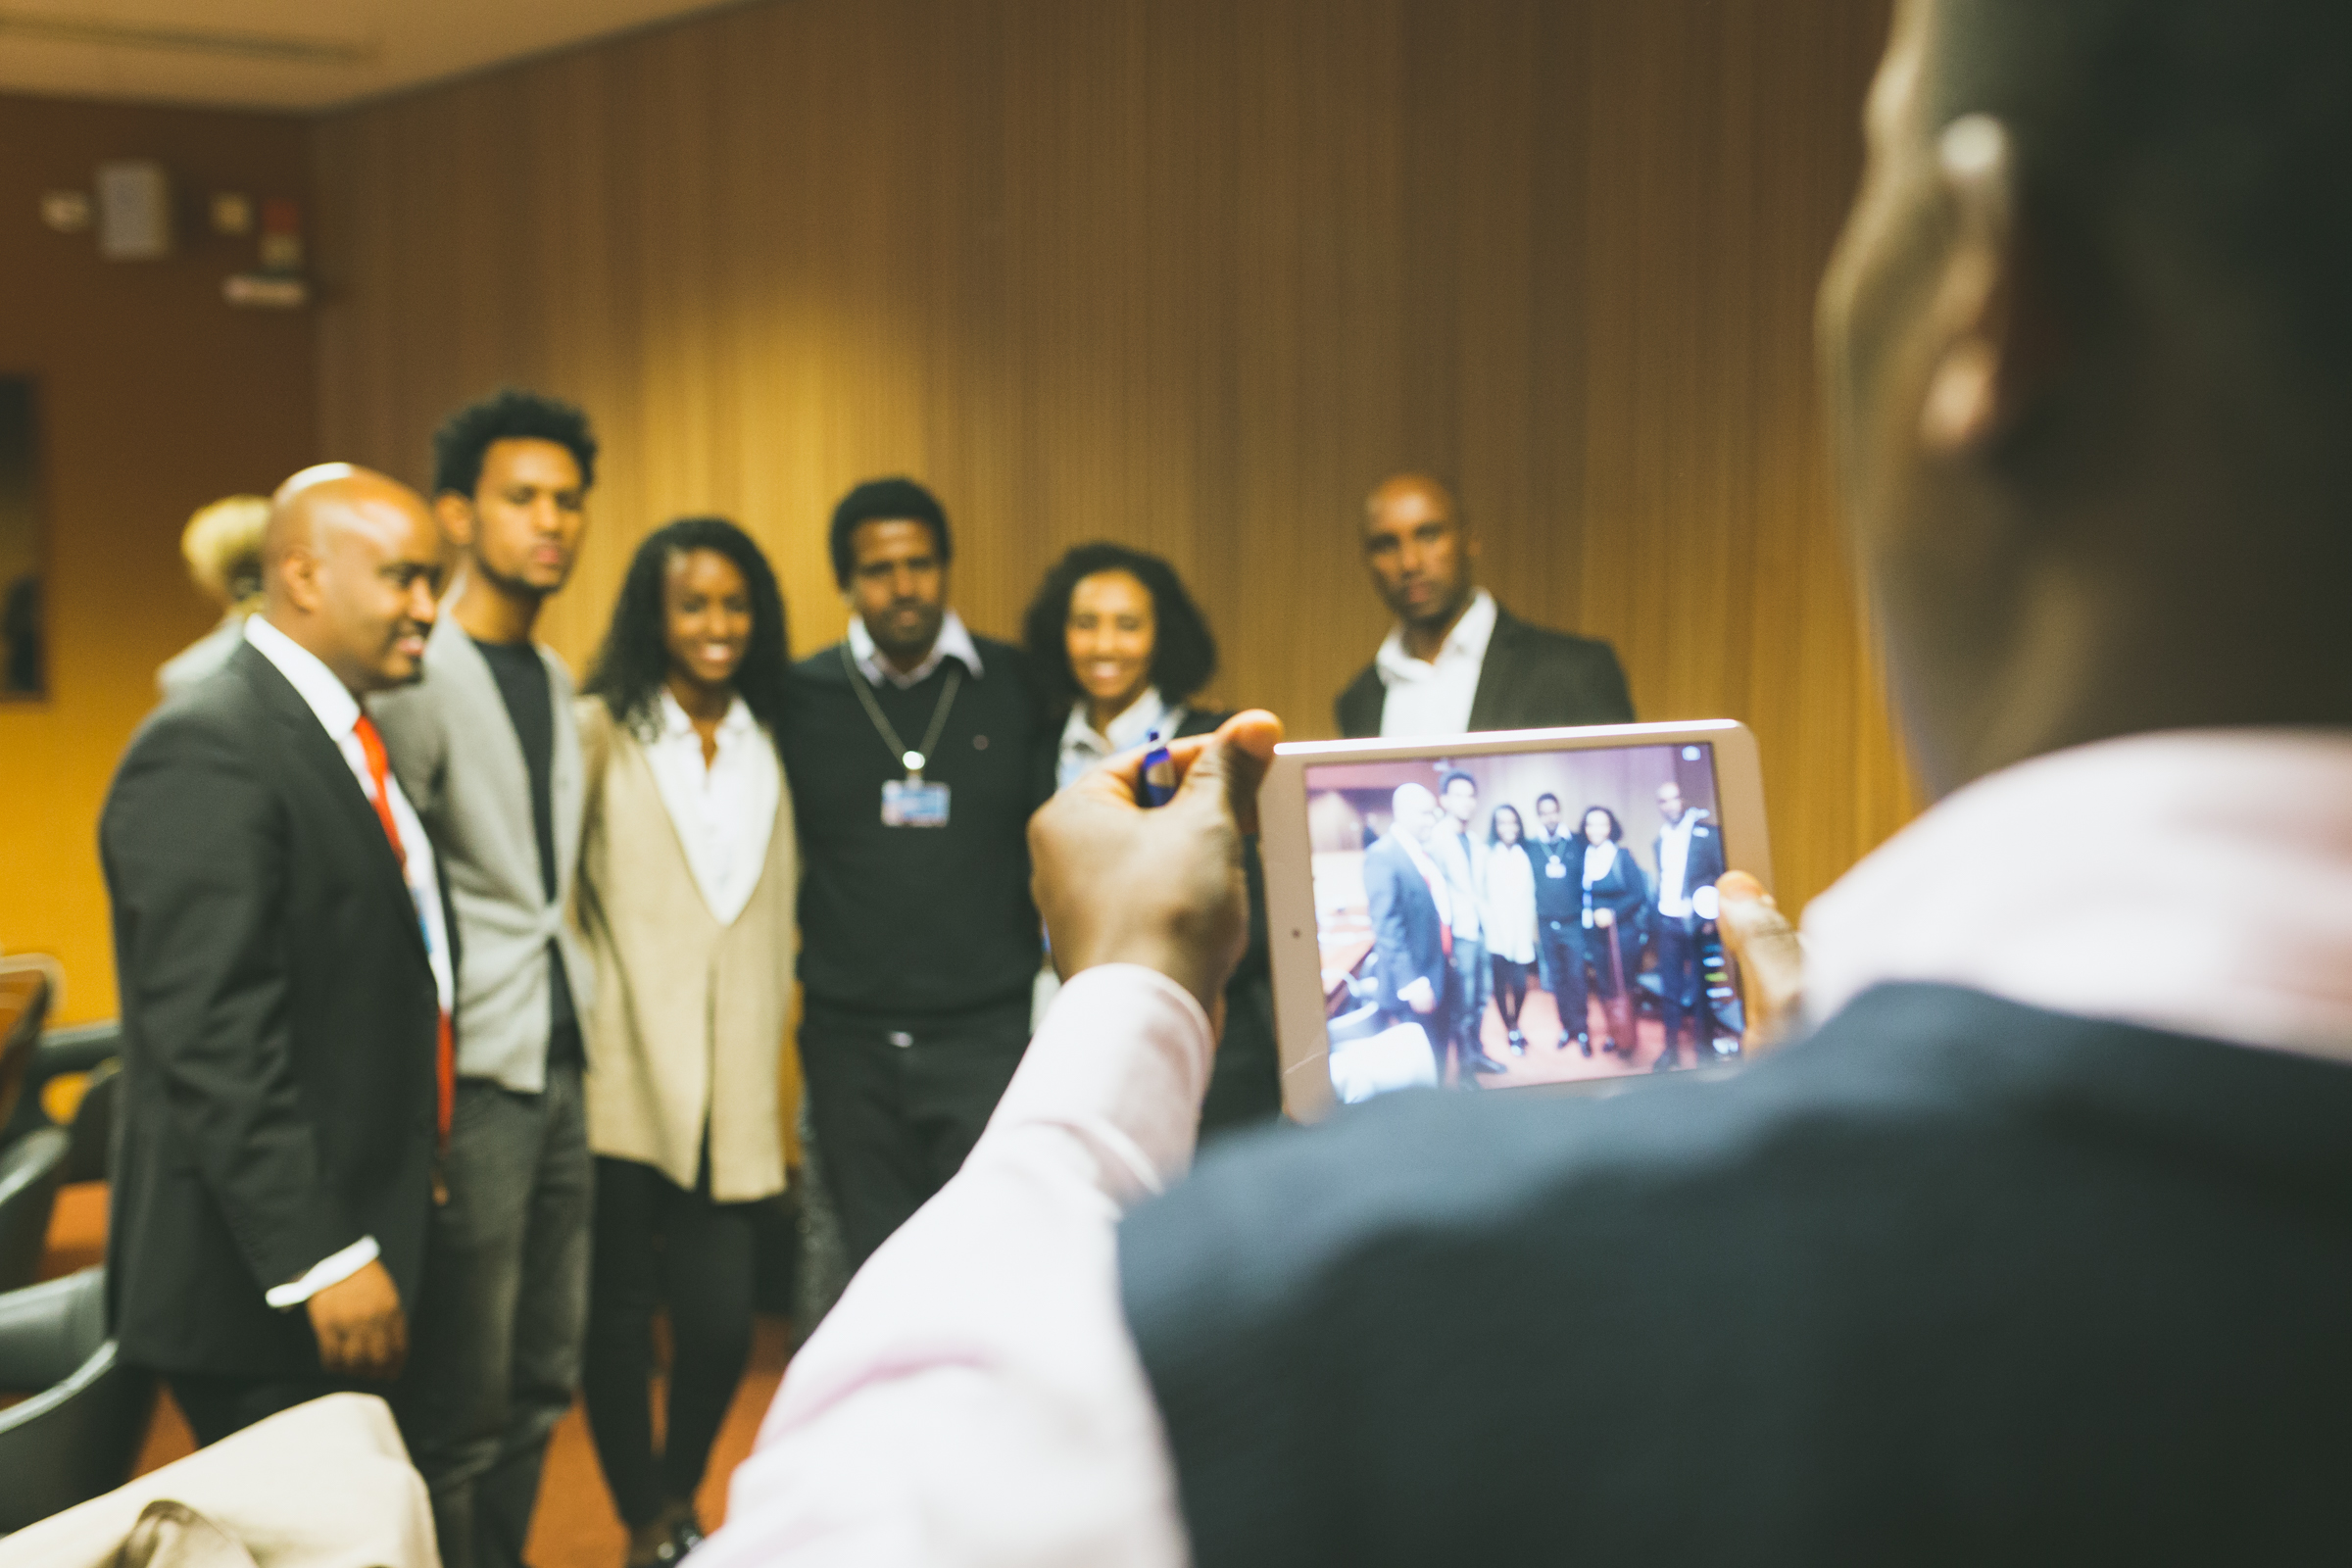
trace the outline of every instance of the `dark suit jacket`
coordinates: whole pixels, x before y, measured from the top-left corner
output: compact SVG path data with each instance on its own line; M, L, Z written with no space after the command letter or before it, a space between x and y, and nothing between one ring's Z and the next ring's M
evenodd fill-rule
M158 710L135 735L110 790L99 832L113 913L123 1033L123 1084L109 1239L111 1312L125 1360L165 1370L259 1377L316 1376L320 1369L307 1312L270 1309L263 1294L370 1234L406 1303L416 1301L435 1145L434 1047L439 1005L416 912L378 818L342 756L295 689L260 652L241 644L226 665Z
M1635 715L1626 678L1609 643L1550 630L1519 619L1497 604L1496 623L1482 665L1468 726L1472 732L1633 722ZM1339 697L1335 711L1344 737L1368 738L1379 736L1386 690L1375 664L1368 664Z
M1417 979L1429 979L1442 1001L1448 973L1439 907L1420 869L1392 834L1379 840L1364 858L1363 868L1374 939L1374 966L1381 985L1380 1004L1385 1011L1400 1018L1420 1018L1398 998L1402 989Z
M1703 819L1693 827L1686 862L1683 893L1686 899L1700 888L1713 885L1725 872L1723 842L1719 831L1710 820ZM1659 880L1651 889L1652 900L1662 897L1664 828L1653 842L1652 859L1659 872Z

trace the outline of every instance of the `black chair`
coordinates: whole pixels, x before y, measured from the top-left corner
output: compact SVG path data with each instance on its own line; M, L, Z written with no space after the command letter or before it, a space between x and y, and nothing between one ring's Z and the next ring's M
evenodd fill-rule
M0 971L0 1129L13 1126L30 1063L38 1047L51 999L51 990L47 974L35 969Z
M68 1130L71 1146L61 1178L61 1185L111 1179L111 1146L122 1060L112 1055L90 1070L78 1106Z
M72 1147L72 1136L63 1130L48 1127L24 1136L0 1151L0 1292L28 1284L38 1274L57 1195Z
M0 1389L37 1393L0 1413L0 1537L118 1488L131 1478L152 1414L156 1388L151 1375L121 1364L115 1343L106 1336L105 1270L94 1267L70 1276L0 1296Z
M82 1101L89 1107L101 1069L120 1056L122 1030L117 1019L98 1023L49 1029L42 1034L23 1072L23 1092L13 1115L0 1122L0 1147L24 1134L54 1124L47 1104L49 1087L59 1079L87 1074L91 1080ZM105 1178L104 1159L90 1175L68 1175L68 1181ZM111 1118L111 1090L96 1107L102 1118ZM104 1153L103 1141L112 1129L93 1123L91 1135L101 1140L99 1153ZM80 1169L78 1150L74 1168Z

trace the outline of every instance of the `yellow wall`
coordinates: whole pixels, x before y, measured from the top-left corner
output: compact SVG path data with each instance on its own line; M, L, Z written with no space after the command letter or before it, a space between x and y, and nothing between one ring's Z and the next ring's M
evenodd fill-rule
M51 695L44 703L0 703L0 949L55 953L67 967L66 1020L112 1016L115 1004L107 910L94 843L98 811L115 760L154 699L155 666L210 625L216 614L187 582L177 555L177 532L193 507L227 491L266 489L312 458L315 425L314 320L307 315L234 311L220 299L221 278L254 266L254 242L210 237L195 203L216 188L297 198L308 192L310 124L289 117L109 106L0 96L0 373L34 375L40 383ZM111 263L98 260L93 234L57 235L38 222L40 192L91 186L97 162L122 157L158 157L175 173L182 209L180 253L164 262Z

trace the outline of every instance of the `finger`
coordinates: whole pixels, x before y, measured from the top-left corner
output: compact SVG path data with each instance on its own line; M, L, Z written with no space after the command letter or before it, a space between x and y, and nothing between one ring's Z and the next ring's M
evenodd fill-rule
M1212 790L1223 792L1220 805L1231 809L1243 835L1257 832L1256 806L1257 790L1284 730L1280 719L1267 710L1253 710L1235 714L1211 738L1215 743L1188 771L1178 794L1198 798Z
M1802 1005L1803 956L1800 939L1758 880L1746 872L1731 871L1716 882L1722 905L1718 926L1740 968L1752 1035L1759 1044L1769 1044L1788 1029Z
M1087 773L1064 792L1118 799L1135 806L1145 760L1150 754L1151 748L1137 748L1115 756ZM1179 777L1185 776L1213 744L1215 736L1197 736L1169 742L1166 747Z

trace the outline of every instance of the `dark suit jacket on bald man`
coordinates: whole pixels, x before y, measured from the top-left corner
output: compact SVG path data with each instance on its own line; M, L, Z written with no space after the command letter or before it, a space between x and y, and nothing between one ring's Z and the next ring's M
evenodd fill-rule
M1518 618L1497 604L1495 624L1485 655L1467 728L1474 732L1633 722L1635 715L1626 677L1609 643L1547 629ZM1379 737L1387 691L1376 664L1367 664L1340 696L1335 707L1343 735L1349 739Z

